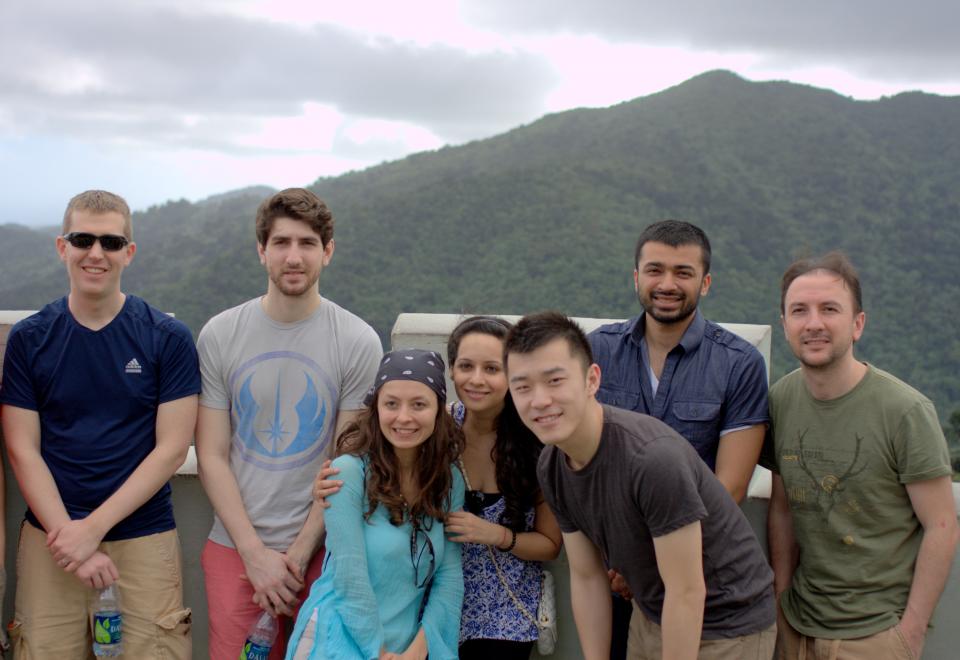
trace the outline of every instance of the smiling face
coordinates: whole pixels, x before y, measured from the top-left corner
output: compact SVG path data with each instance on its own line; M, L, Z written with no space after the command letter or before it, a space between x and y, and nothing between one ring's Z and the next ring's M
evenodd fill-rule
M377 400L377 411L381 431L400 458L406 455L415 455L416 449L433 434L439 409L437 395L428 387L420 382L404 380L392 380L383 384L379 390Z
M594 364L585 369L583 361L571 353L570 345L565 338L556 338L528 353L509 353L508 374L510 392L522 421L544 444L561 445L572 439L579 439L588 423L587 414L600 382L599 368Z
M507 380L503 365L503 341L495 336L478 332L474 332L463 336L460 341L456 357L453 362L451 375L458 397L468 412L479 413L499 413L503 408L507 389Z
M700 297L708 292L712 276L704 274L703 253L700 245L686 244L675 247L655 241L648 241L643 245L634 275L635 289L646 314L658 322L664 324L680 323L690 318L697 308Z
M262 264L266 267L269 279L269 292L292 297L307 295L315 292L322 269L330 263L334 249L333 239L329 240L326 246L322 244L320 235L305 222L288 218L276 218L273 223L265 245L258 244L258 253Z
M123 269L131 263L136 251L136 245L131 242L119 251L105 251L98 240L88 249L75 248L59 236L55 241L59 256L66 266L70 283L72 296L93 300L104 300L121 295L120 290L121 276ZM95 213L83 210L71 211L68 232L89 233L98 236L108 234L124 236L125 218L118 212Z
M782 322L786 338L794 354L806 369L825 370L856 362L853 356L853 344L861 337L865 322L865 314L861 311L857 313L853 295L838 274L824 270L816 270L796 278L785 292Z

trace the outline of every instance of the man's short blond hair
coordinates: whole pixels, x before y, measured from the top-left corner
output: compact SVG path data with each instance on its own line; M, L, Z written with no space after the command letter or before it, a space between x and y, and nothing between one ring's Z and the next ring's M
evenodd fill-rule
M64 214L62 226L62 233L66 235L70 230L71 214L75 211L85 211L96 214L115 212L120 214L124 219L123 234L129 241L133 241L131 213L127 202L120 196L110 192L101 190L88 190L75 196L69 201Z

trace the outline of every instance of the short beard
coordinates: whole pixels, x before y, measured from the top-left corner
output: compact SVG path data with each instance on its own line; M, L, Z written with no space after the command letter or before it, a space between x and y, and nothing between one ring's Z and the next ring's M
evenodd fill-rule
M655 307L652 303L648 306L644 304L643 298L638 291L637 295L638 300L645 313L656 321L664 325L671 325L681 323L687 320L696 312L699 302L699 296L691 302L685 297L684 302L680 309L671 316L664 316L660 315L655 312Z
M307 283L302 287L297 289L293 289L283 284L282 275L278 279L271 278L277 290L281 292L285 296L293 298L300 297L305 295L316 289L319 278Z

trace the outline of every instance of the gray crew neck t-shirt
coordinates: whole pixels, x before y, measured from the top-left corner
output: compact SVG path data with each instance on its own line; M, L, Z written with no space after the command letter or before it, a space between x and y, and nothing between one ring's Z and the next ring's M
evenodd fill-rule
M554 446L545 448L538 463L538 477L546 499L564 532L583 532L600 550L610 567L622 573L634 594L634 599L650 620L660 624L665 589L657 568L653 539L700 520L703 537L703 568L707 591L702 634L703 639L729 638L760 632L776 621L771 570L754 533L740 509L689 443L664 423L652 417L604 405L602 437L596 455L580 471L569 468L564 454Z
M366 391L373 382L382 354L380 340L372 328L358 317L325 298L312 316L296 323L283 323L273 320L263 311L259 297L218 314L205 325L198 339L202 383L201 406L229 410L231 427L230 466L239 486L244 507L261 541L272 550L285 551L304 524L312 501L312 483L332 441L339 410L361 410ZM219 517L215 516L209 539L227 547L235 546Z

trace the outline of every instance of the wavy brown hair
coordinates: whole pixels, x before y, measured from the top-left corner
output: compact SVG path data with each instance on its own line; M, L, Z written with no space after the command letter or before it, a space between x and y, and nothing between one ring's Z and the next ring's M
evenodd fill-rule
M367 521L380 504L387 509L390 521L394 525L403 524L406 513L411 521L421 521L427 518L443 520L451 505L449 496L453 481L452 468L463 447L463 434L443 405L438 399L438 412L433 433L419 446L415 466L415 475L419 490L414 502L406 503L401 490L400 465L393 447L381 431L377 405L380 394L378 390L372 404L349 423L337 440L336 455L348 454L367 458L365 485L369 508L363 515Z

